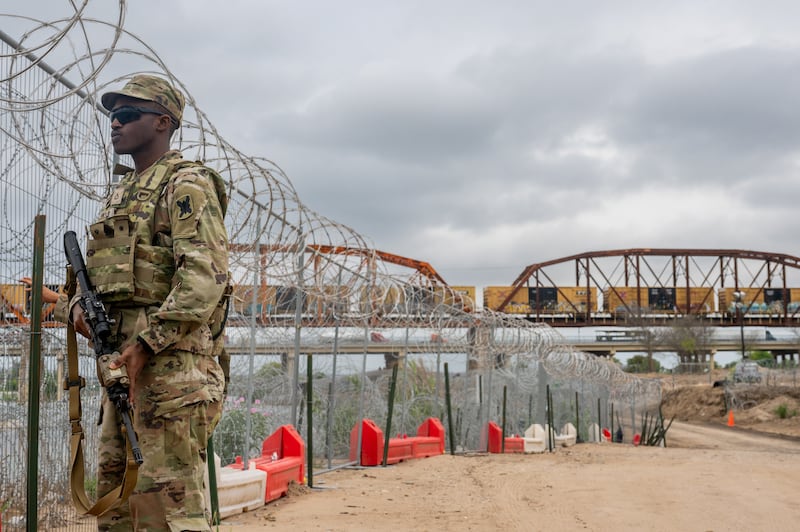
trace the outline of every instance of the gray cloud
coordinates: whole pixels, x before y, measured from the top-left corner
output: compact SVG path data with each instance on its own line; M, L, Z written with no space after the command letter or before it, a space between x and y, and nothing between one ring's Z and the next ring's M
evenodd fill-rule
M622 140L640 149L650 160L664 168L662 175L676 181L693 180L731 182L786 170L783 154L794 149L800 139L800 108L792 103L800 89L800 50L775 50L749 47L695 58L653 71L641 85L617 125L616 132Z
M745 1L645 3L617 2L386 2L358 1L297 3L188 0L167 3L143 0L128 5L127 28L150 43L188 87L222 134L243 152L272 159L286 171L304 202L312 208L365 234L381 249L428 261L461 284L510 284L524 265L584 251L631 247L722 247L763 249L798 255L793 219L800 187L798 172L800 129L800 41L796 29L800 3L773 1L768 8Z

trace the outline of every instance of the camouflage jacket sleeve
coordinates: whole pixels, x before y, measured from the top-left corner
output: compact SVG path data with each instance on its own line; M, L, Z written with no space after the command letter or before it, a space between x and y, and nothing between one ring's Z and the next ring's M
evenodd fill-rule
M54 319L62 323L68 323L71 306L71 303L68 298L66 294L59 294L59 298L56 302L56 305L53 312Z
M225 198L219 198L215 181L221 178L205 167L193 167L179 171L170 179L162 196L163 208L159 209L169 226L175 265L175 272L170 293L157 311L149 314L147 326L138 336L140 341L156 354L175 344L194 350L193 344L187 336L209 334L207 324L225 289L228 269L228 243L221 205Z

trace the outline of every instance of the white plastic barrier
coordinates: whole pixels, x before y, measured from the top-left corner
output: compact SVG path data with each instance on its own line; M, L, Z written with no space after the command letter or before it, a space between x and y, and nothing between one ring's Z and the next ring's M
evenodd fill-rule
M561 447L567 447L575 445L577 442L577 431L573 424L568 422L562 428L560 432L554 431L553 440L554 448ZM549 425L545 425L543 429L544 439L546 443L549 432Z
M558 446L568 447L576 444L577 440L577 431L574 425L568 422L562 428L559 434L555 435L554 439L555 441L555 445Z
M523 437L524 447L524 453L540 453L546 451L546 434L543 427L538 424L533 424L525 430Z
M267 472L255 468L255 462L250 461L251 469L244 470L227 467L220 467L220 458L215 455L215 460L217 476L217 491L219 507L219 515L221 519L264 506L267 482ZM206 493L207 505L210 509L210 495L207 488Z
M601 441L601 434L599 424L594 423L589 426L589 442L598 443Z

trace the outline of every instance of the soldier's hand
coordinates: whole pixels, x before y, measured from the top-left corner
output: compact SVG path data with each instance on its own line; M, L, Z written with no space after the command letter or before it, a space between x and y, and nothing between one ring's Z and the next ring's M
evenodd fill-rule
M87 338L91 339L91 333L82 308L79 304L74 304L71 310L70 316L75 329L78 333Z
M134 406L134 401L136 386L136 380L142 370L149 360L149 354L139 342L135 342L134 344L130 345L123 350L120 356L109 364L110 369L117 369L121 366L125 365L130 382L129 395L129 402Z

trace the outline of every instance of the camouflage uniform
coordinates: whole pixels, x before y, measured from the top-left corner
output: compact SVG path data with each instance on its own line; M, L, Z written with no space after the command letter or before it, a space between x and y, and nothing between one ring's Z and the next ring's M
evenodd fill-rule
M86 260L90 276L116 325L113 339L120 350L138 341L152 354L136 382L134 422L145 462L139 467L137 486L127 503L97 518L99 530L210 530L208 510L205 505L203 476L206 466L206 444L221 415L224 376L213 354L214 343L209 325L210 317L217 307L228 280L227 236L223 220L227 203L224 184L217 173L198 164L183 161L178 151L169 151L143 173L128 172L105 203L97 222L91 226ZM99 497L118 486L126 464L126 451L116 411L104 393L102 408L97 491ZM103 104L110 110L118 94L159 102L179 121L183 105L182 95L157 78L138 75L121 91L103 96Z

